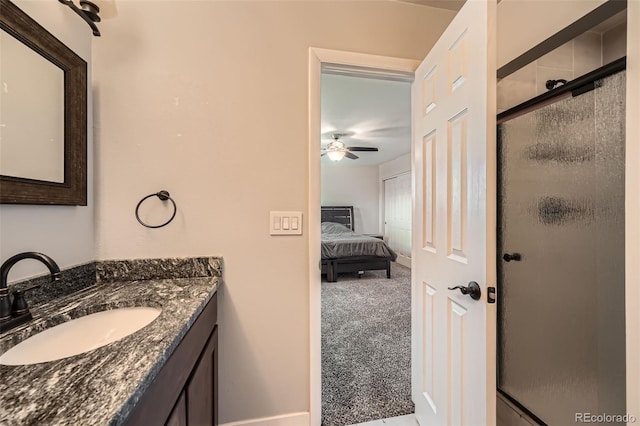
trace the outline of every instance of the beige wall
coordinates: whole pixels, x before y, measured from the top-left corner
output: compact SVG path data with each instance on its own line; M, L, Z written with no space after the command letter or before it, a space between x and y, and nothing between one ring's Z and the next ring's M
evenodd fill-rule
M638 119L640 115L640 1L633 0L628 2L627 17L627 60L626 135L625 206L625 303L626 321L625 325L627 338L626 347L627 402L626 410L630 414L640 418L640 363L637 358L640 351L640 290L640 278L640 233L640 191L636 190L640 187L640 123Z
M626 134L627 144L625 150L626 163L625 176L625 306L626 317L625 324L627 339L627 412L640 418L640 364L637 356L640 351L640 290L640 278L640 233L640 190L640 169L639 165L640 161L640 124L637 119L640 115L640 1L632 0L627 3L627 63Z
M88 207L60 206L0 205L0 263L15 254L25 251L38 251L49 255L62 267L73 266L94 260L93 205L93 153L92 132L88 130L88 174ZM91 81L91 30L72 10L56 1L44 0L11 0L20 8L74 51L88 63L89 81ZM9 280L14 281L48 272L40 262L28 260L19 262L11 271ZM92 128L92 91L88 90L88 129Z
M309 317L307 253L308 222L303 237L269 237L268 228L269 210L302 210L307 218L308 80L308 50L309 46L419 59L424 56L451 19L454 12L394 2L305 1L301 2L119 1L117 18L102 23L103 38L94 40L94 69L96 85L97 203L97 247L99 259L220 254L225 258L225 285L220 291L220 422L227 422L309 410ZM176 220L165 228L150 231L137 224L132 212L140 197L162 189L169 190L180 208Z

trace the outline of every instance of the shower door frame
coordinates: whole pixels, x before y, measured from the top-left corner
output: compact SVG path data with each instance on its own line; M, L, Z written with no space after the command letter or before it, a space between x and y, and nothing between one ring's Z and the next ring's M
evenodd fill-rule
M574 96L590 91L594 88L593 84L596 81L621 71L626 70L627 58L625 56L584 75L568 82L554 89L537 96L497 115L497 123L499 124L508 118L512 118L538 108L549 103L555 102L556 98L561 96L565 96L570 93Z
M596 88L595 83L599 80L625 70L627 66L627 57L625 56L554 89L537 96L497 115L497 126L504 122L558 101L564 98L578 96ZM496 164L497 168L497 176L496 241L496 270L500 271L502 267L503 239L501 233L503 221L502 199L503 163L500 155L498 155ZM497 386L497 391L511 403L528 415L531 419L542 425L547 424L519 402L503 391ZM501 347L502 334L501 329L502 313L500 308L497 308L497 322L498 326L496 332L497 348ZM503 273L497 273L497 279L498 293L497 302L502 304ZM496 372L500 371L500 351L496 351ZM629 406L629 385L627 382L627 413L633 412ZM497 137L497 153L502 152L501 141ZM628 169L629 163L625 157L625 168ZM629 357L628 350L625 358ZM624 140L629 140L627 135ZM627 370L627 378L630 372ZM626 118L630 117L627 112ZM625 141L625 146L629 145Z

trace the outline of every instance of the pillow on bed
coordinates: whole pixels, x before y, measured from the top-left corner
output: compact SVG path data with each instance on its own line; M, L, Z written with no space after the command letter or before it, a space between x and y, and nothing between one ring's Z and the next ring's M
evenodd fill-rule
M332 222L321 222L321 232L325 234L333 234L354 233L349 228L344 225L338 223Z

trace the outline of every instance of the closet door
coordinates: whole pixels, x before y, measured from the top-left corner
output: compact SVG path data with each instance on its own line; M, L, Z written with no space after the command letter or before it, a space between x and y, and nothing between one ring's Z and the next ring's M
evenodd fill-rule
M384 233L387 244L399 255L399 262L404 263L410 267L411 249L411 209L412 205L411 180L411 176L409 172L395 177L384 180L385 214L385 226Z

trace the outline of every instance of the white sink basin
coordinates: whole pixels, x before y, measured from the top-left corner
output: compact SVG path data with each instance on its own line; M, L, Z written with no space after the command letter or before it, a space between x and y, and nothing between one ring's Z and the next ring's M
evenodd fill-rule
M161 309L152 307L129 307L102 311L75 319L45 330L32 336L10 349L0 357L0 364L7 365L26 365L57 360L90 351L123 338L146 326L159 316Z

